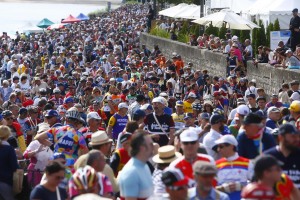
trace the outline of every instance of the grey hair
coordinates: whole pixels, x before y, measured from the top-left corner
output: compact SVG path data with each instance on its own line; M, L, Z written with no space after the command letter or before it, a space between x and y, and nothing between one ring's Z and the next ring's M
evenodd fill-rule
M90 166L92 166L95 161L96 160L100 160L98 159L104 158L104 156L102 152L98 150L94 149L92 150L88 153L87 160L86 164Z

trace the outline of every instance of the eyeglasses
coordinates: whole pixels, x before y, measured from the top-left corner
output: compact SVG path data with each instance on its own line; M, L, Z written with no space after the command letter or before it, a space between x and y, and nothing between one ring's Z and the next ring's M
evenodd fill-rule
M13 117L7 117L9 118L5 118L5 120L13 120Z
M198 142L196 141L192 141L188 142L181 142L185 145L190 145L188 144L194 145Z
M168 188L171 190L176 191L185 190L189 187L187 186L169 186Z

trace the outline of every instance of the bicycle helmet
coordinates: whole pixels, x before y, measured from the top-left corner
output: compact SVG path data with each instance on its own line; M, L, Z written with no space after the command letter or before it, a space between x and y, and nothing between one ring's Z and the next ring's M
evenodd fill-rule
M94 188L98 183L98 175L94 168L91 167L87 165L83 168L78 168L72 177L74 184L74 185L77 190L81 190L88 191Z
M192 109L197 111L201 111L202 107L203 106L199 103L193 103L192 105Z
M79 119L80 118L80 114L77 108L73 107L69 109L68 109L66 113L66 117L68 118Z
M215 108L213 111L213 114L223 115L224 117L224 110L223 110L219 108Z

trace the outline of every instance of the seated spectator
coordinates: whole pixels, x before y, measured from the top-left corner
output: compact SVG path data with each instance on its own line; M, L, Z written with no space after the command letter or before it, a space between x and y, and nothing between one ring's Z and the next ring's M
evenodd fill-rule
M296 66L300 66L300 59L296 56L292 54L294 53L290 50L287 50L285 53L285 54L287 58L287 66L289 67Z

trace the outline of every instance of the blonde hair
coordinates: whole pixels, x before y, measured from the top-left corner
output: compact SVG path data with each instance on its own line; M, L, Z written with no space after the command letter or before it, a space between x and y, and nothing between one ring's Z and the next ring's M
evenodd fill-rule
M0 146L3 140L7 140L11 133L11 132L9 127L5 125L1 125L0 128Z

